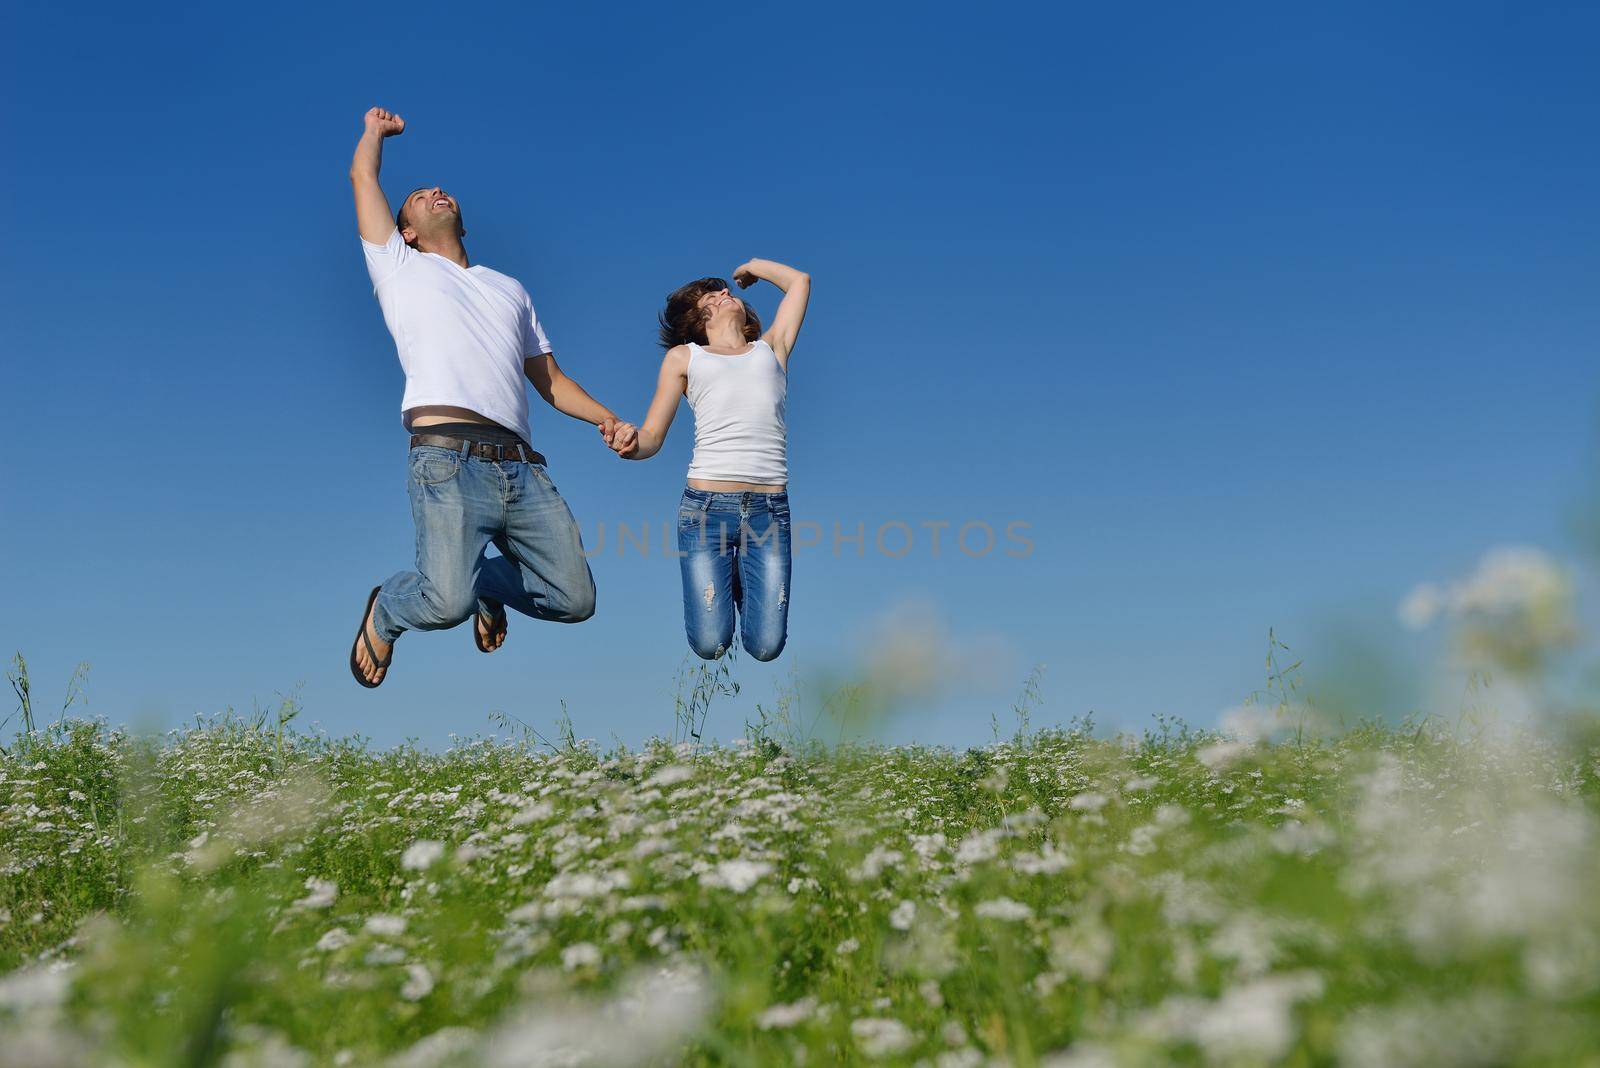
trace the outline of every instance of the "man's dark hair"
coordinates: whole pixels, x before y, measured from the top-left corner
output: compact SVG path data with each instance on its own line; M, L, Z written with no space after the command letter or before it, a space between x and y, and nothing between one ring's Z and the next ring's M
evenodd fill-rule
M417 187L406 194L406 196L401 200L399 209L397 210L395 218L397 230L402 231L406 228L404 217L406 207L412 197L415 193L429 187Z
M728 282L722 278L707 277L683 285L668 296L665 307L659 315L659 342L663 348L668 349L691 342L703 345L708 343L704 327L709 314L698 306L699 299L707 294L730 289ZM745 309L744 338L751 343L760 338L762 331L760 320L753 308L746 302L741 301Z
M407 206L412 198L418 192L432 187L419 187L410 191L401 202L395 216L396 227L397 231L402 231L406 228L405 215ZM457 222L458 234L465 234L464 222L458 210L456 218Z

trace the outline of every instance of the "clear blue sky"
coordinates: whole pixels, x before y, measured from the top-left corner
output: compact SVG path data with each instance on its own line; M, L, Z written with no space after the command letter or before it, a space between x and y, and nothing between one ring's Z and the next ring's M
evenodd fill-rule
M676 560L597 554L598 616L574 628L514 618L507 648L482 658L465 630L405 637L383 688L359 690L344 663L366 590L411 560L398 364L363 269L345 172L367 107L381 103L409 120L383 171L391 195L437 180L461 199L472 257L526 283L564 367L608 405L641 417L658 367L652 319L665 291L758 254L802 266L816 278L812 311L792 365L789 410L794 518L869 530L865 556L816 549L796 557L790 647L774 666L741 664L744 698L713 713L711 730L726 738L789 671L847 674L884 614L914 604L983 670L893 724L892 737L977 744L1033 664L1048 664L1038 722L1086 712L1134 727L1161 711L1204 723L1257 684L1269 625L1315 661L1327 633L1355 627L1369 644L1405 649L1392 606L1415 581L1455 576L1494 543L1565 546L1564 509L1584 489L1597 387L1600 16L1580 5L982 6L779 6L283 5L11 11L1 65L7 254L0 262L5 387L0 650L26 652L46 712L77 661L91 661L88 710L121 722L172 723L302 686L306 719L385 742L484 731L496 708L548 729L565 698L581 735L632 741L671 728L671 681L684 653ZM671 521L692 438L686 409L658 459L626 465L534 397L534 437L593 546L599 525ZM1030 523L1031 557L931 555L923 520ZM870 532L899 519L918 535L903 559L878 555Z

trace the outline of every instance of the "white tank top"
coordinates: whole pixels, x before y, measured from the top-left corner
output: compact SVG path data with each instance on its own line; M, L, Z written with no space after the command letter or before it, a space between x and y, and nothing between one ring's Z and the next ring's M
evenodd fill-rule
M695 417L695 446L687 477L699 479L787 485L785 406L786 402L786 373L772 348L763 340L756 340L742 356L718 355L690 342L686 395Z

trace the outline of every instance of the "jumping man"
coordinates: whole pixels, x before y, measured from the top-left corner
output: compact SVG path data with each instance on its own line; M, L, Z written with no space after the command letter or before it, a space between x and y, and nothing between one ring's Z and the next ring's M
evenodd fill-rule
M550 479L543 456L531 448L524 376L557 411L597 426L605 443L620 453L633 447L637 433L559 368L529 295L516 279L468 260L459 203L439 186L415 189L393 214L378 181L383 141L405 131L401 116L377 107L368 111L350 171L360 234L374 290L407 378L401 413L410 437L408 489L416 532L416 570L398 572L371 591L350 656L351 672L364 687L377 687L386 675L395 641L405 630L446 630L474 616L474 641L484 653L496 651L506 638L508 607L538 619L572 623L589 619L595 608L595 587L573 515ZM491 541L504 555L490 559L484 552Z

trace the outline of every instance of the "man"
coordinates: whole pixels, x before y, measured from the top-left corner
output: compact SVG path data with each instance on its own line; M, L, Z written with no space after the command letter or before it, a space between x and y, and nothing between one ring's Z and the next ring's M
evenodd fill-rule
M608 447L631 449L637 432L560 370L526 290L513 278L469 261L458 202L437 186L414 190L393 214L378 181L383 141L406 128L401 116L376 107L368 111L351 170L359 229L375 293L406 373L402 420L411 434L408 487L417 537L416 570L397 573L371 592L350 656L351 672L364 687L377 687L386 675L395 642L404 631L447 629L475 616L474 641L484 653L498 649L507 635L507 607L539 619L578 623L594 614L595 589L574 518L549 478L543 456L531 449L524 375L554 409L596 426ZM503 555L490 560L484 550L492 541Z

